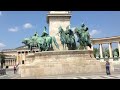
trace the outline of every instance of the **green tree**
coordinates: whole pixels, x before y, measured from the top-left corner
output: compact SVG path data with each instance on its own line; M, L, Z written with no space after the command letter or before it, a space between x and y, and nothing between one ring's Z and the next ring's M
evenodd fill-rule
M119 52L118 48L114 48L116 49L113 49L113 55L115 51L116 51L119 57ZM113 56L114 58L114 55Z
M93 48L93 53L95 58L96 58L96 54L99 54L99 49L97 48Z
M0 59L1 67L2 69L5 63L5 56L2 52L0 55Z
M107 48L105 48L103 52L103 56L105 59L105 56L108 56L108 59L110 57L109 54L109 49Z

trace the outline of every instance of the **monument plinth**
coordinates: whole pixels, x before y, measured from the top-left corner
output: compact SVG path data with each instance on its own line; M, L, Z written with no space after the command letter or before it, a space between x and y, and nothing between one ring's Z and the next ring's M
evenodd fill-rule
M47 16L47 22L49 25L49 35L51 36L55 36L56 39L59 45L60 50L63 50L62 44L61 43L60 38L57 33L58 33L58 29L61 25L63 29L66 30L66 28L69 24L70 25L71 12L69 11L49 11L48 15ZM54 47L55 52L57 50L59 50Z
M71 12L69 11L50 11L47 17L47 21L49 25L49 34L47 34L46 29L46 27L44 27L44 32L43 30L42 36L39 36L37 32L30 38L25 38L23 41L24 44L28 45L32 52L32 47L37 46L41 52L37 52L27 55L26 58L25 64L21 65L19 69L19 73L21 74L21 77L39 77L43 76L60 75L80 74L88 74L92 73L92 74L104 72L104 74L106 69L105 66L105 62L101 62L95 59L94 55L93 57L93 52L90 37L88 26L87 28L85 24L82 24L80 30L79 28L75 28L74 32L70 29L70 24ZM83 49L84 50L80 50L80 47L78 48L79 50L77 50L74 33L75 35L76 34L78 38L79 45L82 45ZM63 44L63 47L66 43L69 50L63 49L62 44ZM115 71L114 70L112 63L111 64L111 72ZM52 52L51 50L50 52L49 48L53 48ZM88 49L86 48L87 46L92 49ZM59 36L58 37L58 32L61 35ZM54 42L54 45L52 45L52 42ZM60 49L59 50L59 51L56 50ZM75 45L75 49L74 47Z
M30 62L26 64L21 66L20 73L21 73L21 77L39 77L44 76L59 75L76 74L83 74L98 73L105 72L105 62L100 62L94 58L92 52L94 51L82 50L83 51L75 50L71 50L69 51L56 51L40 52L36 53L33 55L28 55L27 57L27 61ZM111 67L111 71L113 71L113 67Z

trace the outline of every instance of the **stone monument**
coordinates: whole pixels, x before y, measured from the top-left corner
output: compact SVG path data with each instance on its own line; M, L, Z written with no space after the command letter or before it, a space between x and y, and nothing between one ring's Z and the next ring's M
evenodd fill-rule
M67 42L68 46L71 45L72 41L74 41L74 33L69 29L70 28L66 29L70 24L71 11L50 11L47 17L47 20L49 24L49 34L45 33L45 29L42 37L38 35L35 34L33 38L24 38L26 39L22 42L25 44L29 46L38 46L41 52L37 52L30 54L32 55L27 55L26 58L25 64L21 65L19 69L19 73L21 74L21 77L38 77L45 76L58 75L83 74L93 74L98 73L105 72L105 62L101 62L95 59L95 57L93 56L93 52L92 50L88 50L87 51L86 46L89 46L91 49L91 43L89 34L87 26L85 29L75 29L75 32L78 36L80 44L84 45L84 50L68 49L70 50L61 50L63 49L61 43L62 41ZM55 50L55 46L53 46L54 50L52 51L48 50L48 46L49 46L50 48L51 44L50 42L49 45L47 45L48 41L50 41L53 40L55 44L59 51L58 52L56 48ZM115 71L114 70L114 69L111 63L111 72ZM60 34L60 36L57 36L57 33L61 33ZM62 26L61 27L61 28L58 27ZM43 50L42 52L41 49ZM59 29L59 32L58 31ZM44 36L46 37L43 37Z
M56 39L59 45L59 49L62 50L63 50L60 40L60 38L57 33L58 33L58 29L60 26L65 30L67 29L65 28L69 25L70 25L71 11L49 11L48 15L47 16L47 22L49 25L49 32L50 36L55 36ZM54 50L58 50L58 49L54 47Z

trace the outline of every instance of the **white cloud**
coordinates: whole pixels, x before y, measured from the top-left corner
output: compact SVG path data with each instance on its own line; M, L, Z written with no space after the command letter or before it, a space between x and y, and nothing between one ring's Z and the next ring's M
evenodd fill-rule
M0 10L0 15L1 17L2 13Z
M22 26L26 29L29 29L33 27L31 23L27 23Z
M5 44L1 43L0 44L0 48L2 48L6 46Z
M91 36L93 36L97 34L100 34L102 32L97 30L92 30L90 33Z
M8 31L13 32L17 32L18 31L18 27L16 27L8 29Z

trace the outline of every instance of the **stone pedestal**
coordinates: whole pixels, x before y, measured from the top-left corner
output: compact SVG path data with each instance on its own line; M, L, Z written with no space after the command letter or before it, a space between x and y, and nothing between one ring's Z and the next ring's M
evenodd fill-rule
M91 73L95 74L93 73L105 72L105 62L101 62L97 60L93 57L92 51L74 51L70 50L72 51L53 51L43 52L35 53L35 54L31 56L27 56L27 61L29 61L29 65L28 63L20 66L20 69L21 77L36 77L45 76L58 75L75 74L87 74ZM111 68L112 72L114 69ZM31 61L32 59L32 63Z

